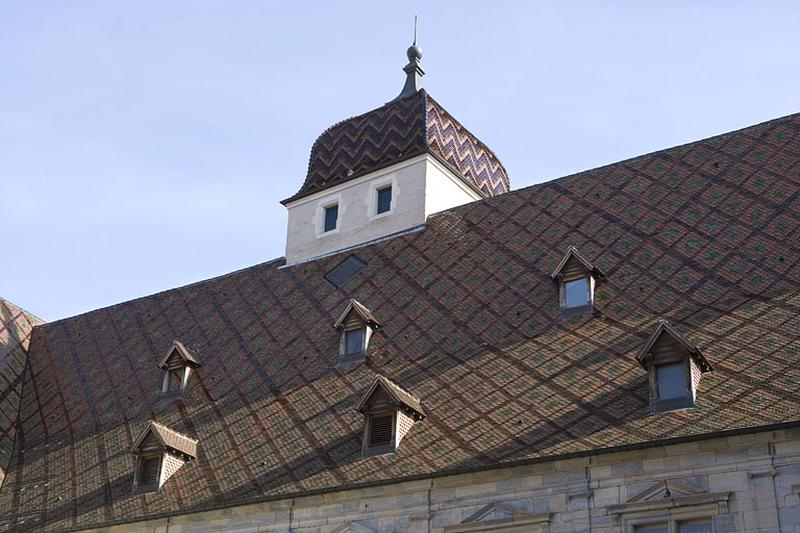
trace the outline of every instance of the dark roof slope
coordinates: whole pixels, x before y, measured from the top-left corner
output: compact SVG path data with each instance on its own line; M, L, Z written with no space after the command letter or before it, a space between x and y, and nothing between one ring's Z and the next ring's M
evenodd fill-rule
M426 152L434 154L486 196L493 196L508 191L510 186L506 171L493 152L454 118L423 89L413 95L395 100L364 114L344 120L326 130L314 143L311 152L306 180L299 191L284 203L292 201Z
M44 322L0 297L0 489L2 486L15 442L18 413L22 391L23 376L27 362L29 341L33 327Z
M322 278L345 254L285 268L278 261L35 328L24 391L19 441L0 500L0 527L51 531L195 510L299 493L500 465L800 420L800 114L728 134L626 161L456 208L430 218L426 229L356 250L367 267L339 290ZM667 318L715 367L699 381L698 408L649 416L646 373L635 360L658 318ZM428 418L414 425L395 455L361 458L362 416L353 409L378 373L420 398ZM152 418L200 442L196 460L179 471L158 494L131 495L134 461L127 452L140 430ZM552 272L571 244L608 276L597 288L595 317L561 320ZM380 316L383 327L373 334L366 363L345 369L337 366L339 335L330 325L352 297ZM176 337L193 346L204 366L194 373L182 402L158 403L160 356Z

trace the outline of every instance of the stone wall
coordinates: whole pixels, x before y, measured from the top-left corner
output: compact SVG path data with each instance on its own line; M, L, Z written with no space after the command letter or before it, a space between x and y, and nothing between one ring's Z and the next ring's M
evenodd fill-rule
M632 531L634 521L670 517L680 520L705 516L713 520L714 532L800 532L800 428L725 437L692 442L462 474L300 497L105 528L104 533L140 532L157 533L233 532L368 533L448 533L491 531L496 533L590 531L600 533Z

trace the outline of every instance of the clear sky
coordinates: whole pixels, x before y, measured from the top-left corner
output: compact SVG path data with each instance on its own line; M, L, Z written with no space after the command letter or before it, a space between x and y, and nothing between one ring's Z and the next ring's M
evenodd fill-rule
M386 103L401 90L414 12L418 13L426 88L448 110L495 151L508 170L514 189L800 111L800 5L797 1L531 2L475 1L333 2L206 0L3 0L0 4L0 198L2 202L0 295L50 321L232 271L284 255L286 213L279 201L295 193L304 179L311 143L330 124Z

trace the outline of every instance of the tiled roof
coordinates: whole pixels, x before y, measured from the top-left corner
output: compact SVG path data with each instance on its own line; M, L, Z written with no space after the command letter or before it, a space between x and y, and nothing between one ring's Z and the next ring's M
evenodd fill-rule
M7 467L11 458L16 432L16 424L22 391L23 375L27 361L29 340L33 327L42 323L39 319L0 297L0 488L2 488Z
M325 131L315 142L312 148L306 180L299 191L285 203L295 200L384 167L427 152L434 154L465 178L486 196L492 196L509 191L509 180L505 169L492 151L455 119L423 89L413 95L395 100L367 113L340 122Z
M281 260L35 328L24 386L17 447L0 498L0 530L15 527L54 531L377 482L453 472L735 430L800 421L800 114L739 131L633 159L462 206L430 217L425 229L356 250L366 267L339 290L322 277L351 252L281 269ZM715 369L700 379L697 408L649 416L647 375L635 359L662 316L706 356ZM396 454L361 458L363 416L353 409L378 373L422 399L427 418L410 429ZM196 460L176 473L158 493L136 496L131 492L134 458L126 452L150 418L200 440ZM549 276L572 244L608 276L596 286L595 316L560 319L557 288ZM365 363L337 369L339 334L330 326L351 297L365 304L383 323L371 338ZM181 400L159 403L160 357L175 338L194 346L202 363Z

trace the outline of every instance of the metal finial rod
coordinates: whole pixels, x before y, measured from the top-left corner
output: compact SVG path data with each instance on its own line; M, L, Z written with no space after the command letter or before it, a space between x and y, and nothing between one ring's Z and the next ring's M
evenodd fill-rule
M413 44L416 45L417 43L417 14L415 14L414 17L414 35Z

